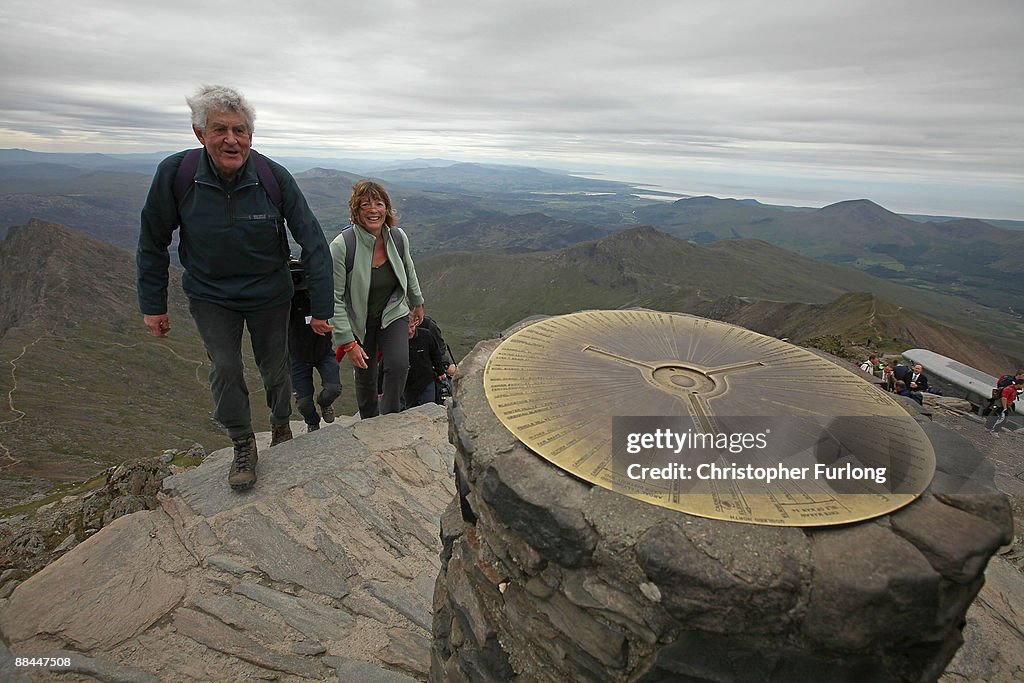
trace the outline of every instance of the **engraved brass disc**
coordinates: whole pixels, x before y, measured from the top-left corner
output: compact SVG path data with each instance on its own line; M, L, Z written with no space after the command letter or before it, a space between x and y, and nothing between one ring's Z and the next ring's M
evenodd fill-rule
M494 414L525 445L555 465L588 482L660 506L708 518L758 524L793 526L833 525L878 517L908 504L927 488L935 472L935 451L920 425L889 395L850 371L794 345L733 325L688 315L642 310L588 311L543 319L512 334L495 349L484 371L484 390ZM742 429L759 433L765 449L748 440L749 448L734 450L719 441L717 449L646 449L630 456L620 447L626 435L613 435L613 429L649 424L656 426L668 421L679 426L675 438L723 438ZM642 467L661 468L664 454L691 469L688 478L634 479ZM774 467L794 474L788 478L770 477ZM868 476L880 470L887 476L884 485ZM695 476L698 466L705 472L722 476Z

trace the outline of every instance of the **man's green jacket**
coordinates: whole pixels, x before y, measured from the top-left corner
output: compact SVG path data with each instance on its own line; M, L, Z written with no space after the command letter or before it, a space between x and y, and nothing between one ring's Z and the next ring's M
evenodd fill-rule
M301 248L301 259L307 275L314 319L329 320L334 312L331 255L322 229L289 171L272 160L266 159L281 189L282 205L280 212L259 182L252 155L230 185L220 180L203 149L193 183L177 205L173 189L175 175L186 152L180 152L163 160L156 171L141 217L141 227L136 257L138 298L142 314L158 316L167 312L169 249L174 231L180 226L178 253L184 272L182 284L187 296L239 311L265 310L290 302L294 291L288 263L289 249L283 223Z

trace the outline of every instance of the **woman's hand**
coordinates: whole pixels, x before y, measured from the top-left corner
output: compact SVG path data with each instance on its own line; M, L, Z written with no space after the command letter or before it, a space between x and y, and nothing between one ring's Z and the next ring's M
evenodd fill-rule
M356 345L346 352L346 356L351 364L355 367L366 369L368 357L360 344L356 343L354 344Z
M424 318L424 306L421 304L411 308L410 313L410 323L415 326L419 326L422 322Z

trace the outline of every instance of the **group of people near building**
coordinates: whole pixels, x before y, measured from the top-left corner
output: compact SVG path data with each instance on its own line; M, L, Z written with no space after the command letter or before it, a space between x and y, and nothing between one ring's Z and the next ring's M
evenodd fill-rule
M877 355L870 355L868 359L860 364L860 369L881 378L883 386L892 393L910 398L919 404L923 404L923 393L932 392L928 379L921 364L916 364L909 366L900 361L888 361L883 363Z
M881 377L883 386L893 393L910 398L919 404L923 404L923 393L938 393L930 386L922 364L907 365L899 361L880 362L878 355L870 355L868 359L859 365L862 371ZM1015 403L1018 397L1024 394L1024 367L1012 375L1008 374L1002 375L997 381L989 403L980 408L981 415L986 418L986 430L997 437L1007 424L1008 417L1016 411Z
M292 175L282 166L252 150L255 112L240 92L224 86L203 86L189 99L193 131L203 148L173 154L159 164L143 209L136 259L138 298L146 327L157 337L166 337L171 328L167 305L171 241L179 230L178 255L183 268L182 287L211 363L210 384L215 416L233 442L234 456L227 482L236 490L255 484L258 456L242 359L242 335L247 328L255 361L265 389L271 427L271 448L291 438L292 394L309 430L334 420L333 402L341 393L339 359L352 365L359 416L364 419L418 405L427 396L437 397L436 385L456 372L435 353L441 345L425 327L424 301L412 258L408 236L395 225L397 214L383 186L367 179L356 183L348 202L350 224L330 245ZM300 248L298 259L291 259L288 233ZM314 397L313 369L320 375L321 391Z

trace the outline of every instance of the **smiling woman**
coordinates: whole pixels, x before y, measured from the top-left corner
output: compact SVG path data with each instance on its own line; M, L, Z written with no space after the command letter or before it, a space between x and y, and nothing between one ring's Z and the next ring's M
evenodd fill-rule
M330 244L334 264L335 308L338 315L333 321L335 342L353 366L357 404L362 419L399 411L409 368L409 331L415 329L424 318L423 300L406 234L394 225L397 215L386 190L374 181L364 180L355 184L349 203L351 224ZM383 372L383 399L378 401L378 371Z

